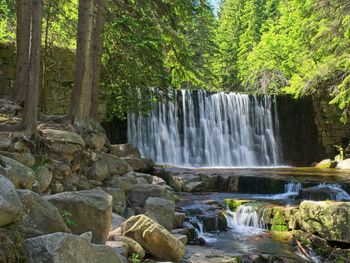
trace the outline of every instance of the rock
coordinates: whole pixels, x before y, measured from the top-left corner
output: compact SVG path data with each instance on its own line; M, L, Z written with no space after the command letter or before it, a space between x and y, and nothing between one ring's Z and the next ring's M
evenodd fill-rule
M111 195L112 195L113 199L113 209L112 207L113 212L119 214L123 214L125 213L126 205L126 198L125 193L122 189L118 188L113 188L107 187L109 188L104 188L104 192L105 191Z
M129 254L131 255L134 253L138 255L139 255L139 260L142 260L145 256L146 252L142 246L139 243L132 239L125 236L115 236L114 239L115 241L119 241L124 243L128 245L129 249Z
M342 189L341 188L337 188L326 185L322 186L323 185L320 186L310 187L299 190L299 194L296 199L305 200L321 201L330 200L343 200L343 199L347 200L349 199L349 195Z
M138 149L137 148L133 148L130 144L117 144L115 145L111 145L111 150L110 148L111 154L115 155L119 157L126 157L137 158L141 159L141 155Z
M133 206L134 207L144 207L144 205L146 201L149 197L157 197L174 201L175 197L173 193L168 190L163 188L163 187L156 185L145 185L141 184L139 185L135 185L131 191L128 196L128 199Z
M174 217L174 228L181 228L183 227L183 223L186 217L186 214L185 213L175 212Z
M121 225L121 231L122 235L132 238L136 241L156 258L159 259L173 261L181 261L183 258L185 252L185 248L184 244L180 242L177 238L156 222L144 215L138 215L130 218Z
M16 191L15 187L11 181L5 177L1 175L0 176L0 227L2 227L14 222L21 220L23 208L21 200Z
M121 225L125 220L125 218L117 214L113 213L112 214L112 218L110 230L112 231L120 227Z
M80 237L85 239L86 240L90 243L91 243L92 239L92 232L90 231L85 233L84 233L78 236L80 236Z
M153 177L155 177L149 174L142 173L136 172L132 173L135 175L137 179L140 178L144 179L145 183L150 184L152 184L153 180Z
M4 156L8 157L17 161L26 166L31 168L32 167L35 165L35 159L33 155L29 152L23 152L19 153L15 152L16 153L11 152L7 152L1 151L0 154Z
M175 237L181 242L185 245L187 244L188 240L188 239L187 235L178 234L174 234Z
M55 205L60 211L68 211L71 215L71 220L76 223L69 226L74 234L81 234L85 232L92 231L93 233L93 237L92 242L104 244L106 242L110 228L112 217L112 196L101 190L82 190L84 191L70 192L66 192L44 197L49 201Z
M141 159L128 157L123 157L122 159L127 162L132 169L133 171L138 172L143 170L144 166L144 164Z
M155 165L154 161L150 158L141 158L141 159L144 164L143 170L141 171L148 173L153 173L153 168L154 170Z
M26 252L21 235L18 232L9 230L4 228L0 228L0 262L3 263L14 263L27 262L26 259Z
M205 185L201 182L191 182L189 183L184 185L183 190L183 191L188 192L197 192L202 190L203 189L203 185Z
M52 204L44 199L39 195L31 191L27 190L18 190L18 193L21 199L25 213L23 219L20 224L21 232L24 234L25 238L29 238L56 232L71 232L69 228L66 225L58 209Z
M343 161L338 161L338 163L336 167L338 169L347 170L345 169L350 169L350 157L349 159L341 160Z
M167 184L164 179L161 178L157 176L152 176L152 180L151 183L156 185L163 186L167 186Z
M322 201L324 202L304 201L300 205L299 210L300 222L299 222L301 229L313 234L316 234L324 238L329 241L336 241L341 242L350 243L350 229L349 225L350 219L350 203L344 202Z
M106 246L108 246L112 248L117 254L120 254L126 257L128 257L129 253L129 247L125 242L117 241L107 241Z
M115 176L110 179L108 183L108 185L114 188L118 188L122 189L125 193L129 193L134 187L137 184L137 180L135 175L133 172L129 172L121 176Z
M91 168L88 175L88 178L91 179L102 182L108 175L109 172L108 167L108 163L104 160L100 159L102 160L98 160L92 164Z
M103 153L99 154L99 159L102 159L106 161L108 165L108 173L111 175L121 175L126 173L131 170L131 169L127 162L120 158L116 156L106 153Z
M176 202L165 199L155 197L151 197L146 200L144 208L144 212L147 216L155 221L161 225L168 230L172 229L174 225L175 209L175 203Z
M45 164L44 166L39 166L35 171L35 175L36 179L39 183L39 192L41 193L45 191L46 191L50 184L52 179L52 173Z
M86 239L67 233L54 233L25 240L25 245L27 249L29 260L29 262L34 263L75 263L79 262L94 263L120 263L119 258L113 249L107 246L90 244Z
M107 140L106 135L102 133L91 133L91 134L85 137L86 144L91 148L97 151L100 151L104 146Z
M330 159L327 159L323 160L316 165L315 167L318 168L322 169L331 168L332 166L332 160Z
M23 189L32 189L32 186L35 180L35 178L33 170L13 159L3 156L0 155L0 163L2 162L5 166L3 169L0 164L0 173L1 172L3 172L5 176L9 178L16 187L16 188Z
M43 137L45 141L50 142L56 142L66 144L76 144L82 147L86 146L85 145L85 142L81 136L74 132L67 131L61 130L47 129L43 129L39 131L42 137Z
M169 185L175 189L177 191L184 191L191 192L197 186L195 185L202 186L202 182L200 181L200 177L197 175L192 174L188 173L182 173L184 174L171 175L169 178ZM167 180L162 177L166 182ZM185 187L186 185L186 189Z

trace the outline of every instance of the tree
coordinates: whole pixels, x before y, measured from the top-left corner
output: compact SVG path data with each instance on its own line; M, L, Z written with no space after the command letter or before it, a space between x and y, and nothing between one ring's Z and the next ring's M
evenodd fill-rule
M72 92L71 107L70 114L75 125L79 127L85 127L88 125L90 118L98 121L98 111L100 70L102 43L102 33L104 25L104 2L95 0L79 1L78 18L77 49L77 57L75 74L74 87Z

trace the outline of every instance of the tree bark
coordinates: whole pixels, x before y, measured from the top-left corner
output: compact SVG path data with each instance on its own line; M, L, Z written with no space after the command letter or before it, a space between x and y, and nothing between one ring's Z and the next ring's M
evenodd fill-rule
M107 9L106 8L106 4L105 0L98 0L100 1L95 0L95 14L93 34L92 61L92 79L91 83L92 87L91 102L90 116L93 121L99 122L99 93L100 81L101 63L101 59L103 44L103 34L105 21L105 17Z
M29 53L29 68L28 72L29 76L29 82L26 94L25 106L24 111L23 118L23 122L25 126L25 130L26 134L31 135L35 135L36 131L38 116L38 103L39 93L40 71L41 45L42 18L42 0L32 0L32 6L30 14L27 14L27 16L31 16L31 33Z
M83 127L87 125L89 118L91 103L92 61L91 50L92 52L92 41L93 19L93 14L94 0L79 0L78 21L77 48L77 56L74 85L72 93L71 106L70 113L74 124L79 127Z
M16 0L16 13L17 19L16 38L16 73L13 96L16 101L20 102L24 102L26 95L26 91L28 83L29 55L30 40L31 22L31 16L32 0Z

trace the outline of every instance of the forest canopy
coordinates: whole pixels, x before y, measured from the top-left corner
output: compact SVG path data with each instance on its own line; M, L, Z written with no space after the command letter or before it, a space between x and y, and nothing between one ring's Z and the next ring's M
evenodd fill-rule
M106 106L109 117L123 117L128 110L145 111L149 108L148 94L154 86L162 89L177 88L200 88L214 90L261 93L287 93L297 97L306 95L326 96L331 104L339 106L343 111L343 120L346 121L350 110L350 38L350 1L346 0L222 0L216 13L208 0L158 0L154 1L132 0L107 1L106 21L104 26L100 97ZM55 46L75 50L78 18L78 0L45 0L43 7L42 35L43 57ZM16 0L0 1L0 44L16 43Z

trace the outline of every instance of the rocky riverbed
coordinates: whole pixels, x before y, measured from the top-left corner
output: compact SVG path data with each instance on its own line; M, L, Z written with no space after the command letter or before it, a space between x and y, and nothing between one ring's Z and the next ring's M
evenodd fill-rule
M293 262L337 257L348 261L350 208L349 203L349 172L311 169L188 169L156 167L152 160L142 158L138 150L128 145L111 145L101 128L77 132L72 126L54 123L43 123L38 128L38 137L34 140L17 133L1 133L0 145L0 262L10 263L15 262L138 262L142 261L193 262ZM313 257L316 250L318 257Z

